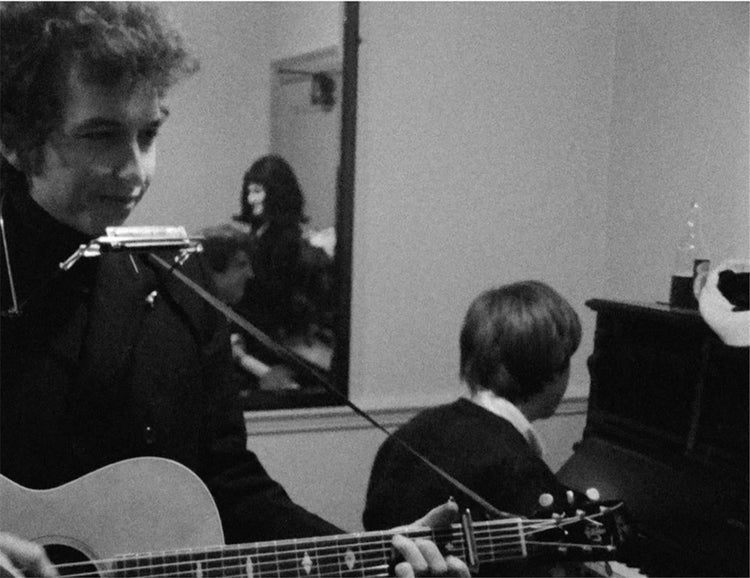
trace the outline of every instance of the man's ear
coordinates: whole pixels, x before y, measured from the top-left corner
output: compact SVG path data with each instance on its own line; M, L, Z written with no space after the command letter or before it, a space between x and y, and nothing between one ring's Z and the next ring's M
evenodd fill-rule
M22 171L20 158L16 150L12 150L6 146L4 142L0 141L0 152L7 162L17 170Z

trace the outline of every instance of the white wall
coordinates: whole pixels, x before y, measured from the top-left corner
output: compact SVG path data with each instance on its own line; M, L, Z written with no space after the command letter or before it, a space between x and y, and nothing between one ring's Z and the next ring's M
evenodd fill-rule
M272 38L272 60L306 53L323 48L341 45L343 33L343 3L330 1L323 2L311 1L307 2L275 2L267 3L271 25L269 27Z
M674 249L691 200L703 203L714 260L748 253L748 3L362 3L361 10L360 82L354 238L351 389L353 398L367 405L397 406L404 401L431 403L452 398L457 390L457 331L468 303L482 288L522 278L541 278L560 290L582 314L584 342L574 360L570 395L585 394L589 381L585 364L593 341L594 316L583 303L594 296L653 301L667 299Z
M748 146L748 3L626 3L618 8L617 38L607 198L608 296L647 301L667 301L675 248L692 200L702 204L706 238L714 263L733 256L748 258L749 241Z
M358 121L354 245L351 389L353 398L367 405L397 405L406 401L429 404L454 398L458 392L458 331L471 298L489 286L527 278L540 278L560 290L581 314L584 325L584 344L574 360L571 393L586 394L588 379L585 363L593 336L593 315L584 308L585 299L606 295L606 196L614 34L612 5L588 3L365 3L361 4L360 91Z

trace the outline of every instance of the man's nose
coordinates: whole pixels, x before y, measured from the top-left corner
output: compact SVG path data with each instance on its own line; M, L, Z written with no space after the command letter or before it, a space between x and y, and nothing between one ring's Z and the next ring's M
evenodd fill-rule
M136 139L132 139L122 147L120 157L115 168L116 175L121 179L126 180L133 187L139 187L144 185L148 178L150 167L153 162L153 155L151 150L143 150Z

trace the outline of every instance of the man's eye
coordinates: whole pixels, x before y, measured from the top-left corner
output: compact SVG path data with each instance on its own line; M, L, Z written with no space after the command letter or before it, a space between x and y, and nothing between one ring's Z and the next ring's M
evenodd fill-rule
M82 139L92 141L103 141L112 139L117 138L117 133L114 131L91 131L77 135Z
M138 137L140 146L150 146L155 140L159 132L159 128L154 128L140 132Z

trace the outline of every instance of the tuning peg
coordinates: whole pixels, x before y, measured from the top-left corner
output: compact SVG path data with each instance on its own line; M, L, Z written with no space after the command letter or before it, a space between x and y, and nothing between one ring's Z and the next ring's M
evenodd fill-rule
M569 505L573 504L575 500L575 496L573 491L571 490L567 490L566 493L566 498Z
M543 493L539 496L538 501L539 505L543 508L551 508L554 502L554 498L551 494L547 493Z
M596 502L600 501L601 497L599 491L595 488L591 487L593 488L588 488L585 492L586 497L592 502Z

